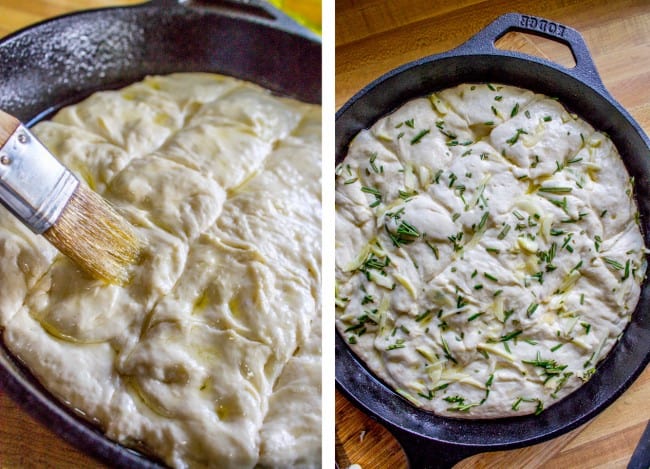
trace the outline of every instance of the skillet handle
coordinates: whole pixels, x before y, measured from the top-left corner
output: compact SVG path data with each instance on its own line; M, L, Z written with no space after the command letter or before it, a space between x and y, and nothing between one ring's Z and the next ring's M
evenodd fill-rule
M513 31L523 32L536 35L561 43L570 49L576 64L572 69L564 67L566 72L589 85L606 91L584 38L578 31L563 24L539 17L517 13L508 13L497 18L474 36L453 51L460 53L484 53L498 55L514 55L532 57L519 52L505 51L497 48L495 42L507 33ZM534 59L549 62L548 60L533 57Z
M148 4L164 6L174 6L181 5L188 8L199 9L208 9L226 12L231 14L244 15L254 20L268 23L285 31L321 42L320 36L296 21L283 11L273 6L270 2L263 0L149 0Z
M449 469L462 460L483 451L475 447L464 446L438 442L420 437L416 434L392 426L386 425L390 432L397 440L400 444L406 455L410 469Z

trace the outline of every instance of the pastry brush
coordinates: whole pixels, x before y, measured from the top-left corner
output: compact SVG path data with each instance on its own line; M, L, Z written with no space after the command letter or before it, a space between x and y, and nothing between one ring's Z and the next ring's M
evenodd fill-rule
M132 226L113 208L106 201L80 181L52 155L42 143L16 118L0 110L0 202L15 216L35 233L43 236L62 253L71 259L81 268L94 277L110 283L125 284L128 280L128 266L136 262L139 254L139 243Z

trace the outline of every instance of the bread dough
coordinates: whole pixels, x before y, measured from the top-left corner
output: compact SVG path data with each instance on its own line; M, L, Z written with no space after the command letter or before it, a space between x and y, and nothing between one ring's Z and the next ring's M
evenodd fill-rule
M123 287L101 283L86 276L48 244L15 221L4 209L0 209L0 318L5 344L53 394L103 429L108 437L128 446L143 448L173 467L319 467L321 455L320 211L321 107L278 97L255 85L225 76L195 73L151 77L120 90L97 93L33 128L35 134L81 179L111 202L134 226L145 245L141 263L133 268L131 283Z
M612 141L553 99L517 87L487 84L465 84L408 102L354 137L344 161L337 168L336 195L336 246L337 326L339 333L375 374L415 405L442 415L465 418L487 418L538 413L584 384L619 338L636 306L646 269L645 250L633 194L633 184Z

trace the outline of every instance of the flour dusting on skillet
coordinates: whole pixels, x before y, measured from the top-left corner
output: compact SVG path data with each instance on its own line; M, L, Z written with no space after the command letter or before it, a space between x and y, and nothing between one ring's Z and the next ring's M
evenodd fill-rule
M124 288L90 280L41 239L31 234L2 209L0 215L0 314L4 342L53 393L103 428L109 437L127 445L146 448L174 467L320 467L321 378L320 341L320 107L274 96L257 86L224 76L204 74L177 74L164 77L151 77L121 90L99 93L78 104L61 110L52 121L40 123L33 131L78 176L117 207L134 225L146 244L142 261L133 271L133 280Z
M413 404L441 415L468 418L489 418L541 412L586 382L623 332L635 308L646 269L645 250L633 194L634 186L611 139L568 111L556 100L517 87L487 84L464 84L409 102L360 133L351 142L347 156L337 168L336 195L336 317L338 331L373 372Z

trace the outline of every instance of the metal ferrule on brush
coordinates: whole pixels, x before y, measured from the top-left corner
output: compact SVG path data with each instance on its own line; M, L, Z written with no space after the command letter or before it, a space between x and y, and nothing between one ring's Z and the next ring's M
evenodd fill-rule
M0 151L0 200L8 209L36 234L41 234L52 226L58 219L70 198L77 188L79 183L78 179L60 163L52 155L28 129L21 124L7 141Z

